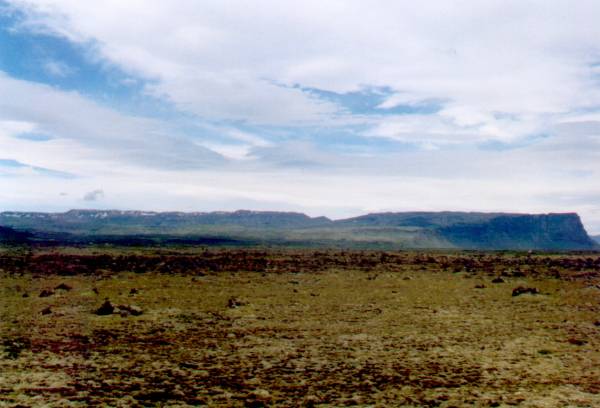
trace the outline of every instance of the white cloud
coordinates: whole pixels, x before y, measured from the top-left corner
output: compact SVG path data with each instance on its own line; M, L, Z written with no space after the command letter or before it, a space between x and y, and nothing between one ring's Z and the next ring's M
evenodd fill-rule
M151 166L171 168L196 168L216 165L223 161L221 156L179 135L164 122L148 118L127 116L93 102L74 92L63 92L48 86L14 79L0 73L0 93L4 96L0 101L0 151L9 153L11 157L24 163L51 169L59 169L77 174L106 170L106 163L117 163L124 166ZM54 136L52 140L41 142L13 138L18 134L33 130Z
M96 190L91 191L84 194L83 199L84 201L93 202L97 201L103 198L104 198L104 191L100 189L96 189Z
M450 104L434 120L445 120L463 142L465 125L477 125L475 139L514 140L543 129L549 116L600 105L600 95L594 78L598 70L591 65L600 58L600 27L596 22L600 4L584 0L575 7L566 2L483 1L466 3L458 1L411 4L393 1L366 2L355 0L322 2L314 0L285 4L272 0L257 1L250 6L242 0L233 2L178 0L173 2L153 1L110 1L92 4L70 0L14 0L10 2L29 13L24 27L53 32L79 42L94 42L98 57L117 65L129 73L154 80L146 91L170 100L180 109L210 119L232 119L264 124L304 124L327 123L340 118L340 109L290 86L295 84L340 92L356 90L365 85L388 87L398 92L379 106L386 109L400 104L417 104L426 100L442 100ZM515 115L512 121L494 119L494 113ZM420 131L402 138L429 138Z

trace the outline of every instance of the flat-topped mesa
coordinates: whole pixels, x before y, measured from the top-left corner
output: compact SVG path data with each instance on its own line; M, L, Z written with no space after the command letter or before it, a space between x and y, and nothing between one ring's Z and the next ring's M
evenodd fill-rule
M440 239L446 242L446 246L467 249L536 249L559 250L583 250L598 249L598 244L588 236L579 216L575 213L528 214L506 213L454 212L388 212L386 213L374 213L348 219L336 221L337 225L348 227L368 227L389 228L412 227L435 232Z

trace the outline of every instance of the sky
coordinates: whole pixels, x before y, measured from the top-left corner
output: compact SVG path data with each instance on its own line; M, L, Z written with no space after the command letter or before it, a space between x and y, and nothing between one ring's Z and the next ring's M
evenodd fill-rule
M380 211L429 211L578 212L589 232L600 234L600 30L598 1L521 1L459 1L333 0L325 1L237 0L111 0L91 2L76 0L0 0L0 210L63 211L73 208L203 211L247 209L296 211L339 218Z

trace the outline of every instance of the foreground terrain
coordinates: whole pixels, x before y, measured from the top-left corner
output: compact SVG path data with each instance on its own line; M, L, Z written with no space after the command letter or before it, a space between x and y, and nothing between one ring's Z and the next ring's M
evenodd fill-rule
M368 252L217 249L66 249L0 250L0 407L51 406L339 406L350 405L455 407L459 406L586 407L600 406L600 256L462 253ZM523 287L524 294L512 290Z

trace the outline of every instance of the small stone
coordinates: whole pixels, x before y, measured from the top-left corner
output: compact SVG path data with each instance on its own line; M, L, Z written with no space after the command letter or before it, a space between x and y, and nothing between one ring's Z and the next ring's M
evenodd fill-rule
M48 297L54 295L54 293L53 291L48 289L45 289L40 292L39 297L43 298L44 297Z
M252 392L252 396L257 399L262 401L266 401L270 399L271 399L271 395L269 392L269 391L262 389L257 389Z
M479 289L484 289L486 286L483 284L478 284L474 286L476 287L474 288Z
M139 307L134 305L130 305L129 308L129 312L134 316L138 316L143 314L143 312L142 308Z
M42 316L43 315L47 315L52 313L51 307L49 306L45 308L41 311Z
M490 282L495 283L504 283L505 281L501 277L497 277L495 278Z
M104 302L95 312L95 314L100 315L109 315L113 313L115 309L114 305L107 299L106 298Z
M244 302L234 297L231 297L228 301L228 307L231 308L235 308L247 305L247 302Z
M306 407L313 407L317 405L321 402L319 398L317 396L313 395L309 395L304 398L303 405Z
M588 343L586 340L575 338L569 338L568 341L571 344L579 346L582 346Z
M116 307L121 315L125 317L129 315L138 316L144 313L141 307L133 305L118 305Z
M512 294L513 297L528 293L533 294L539 294L539 290L536 288L519 286L519 287L513 289Z
M53 289L56 290L60 290L69 291L73 289L72 286L69 285L64 283L62 283L60 284Z

